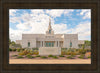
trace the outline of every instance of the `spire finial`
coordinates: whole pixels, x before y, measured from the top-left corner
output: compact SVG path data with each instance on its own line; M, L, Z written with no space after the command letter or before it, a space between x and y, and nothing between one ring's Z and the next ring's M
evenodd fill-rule
M49 24L51 27L51 17L49 15Z

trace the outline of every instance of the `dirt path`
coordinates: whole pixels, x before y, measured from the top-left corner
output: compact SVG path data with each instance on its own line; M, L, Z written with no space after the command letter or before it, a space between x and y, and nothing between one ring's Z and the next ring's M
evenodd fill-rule
M9 62L9 64L91 64L91 59L72 59L62 60L52 59L54 60L42 59L35 60L33 59L10 59Z

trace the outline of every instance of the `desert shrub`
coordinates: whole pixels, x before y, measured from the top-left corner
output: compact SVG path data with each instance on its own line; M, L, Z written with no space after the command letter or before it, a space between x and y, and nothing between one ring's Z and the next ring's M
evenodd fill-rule
M32 50L38 50L38 48L32 48Z
M79 51L79 49L75 49L75 51Z
M76 52L71 52L71 55L76 55Z
M79 53L81 54L85 54L86 52L86 50L84 49L79 49Z
M22 56L17 56L17 58L25 58Z
M34 55L32 54L34 53L30 52L26 55Z
M87 52L91 52L91 49L87 49L86 48Z
M38 55L40 53L38 51L34 51L33 53L34 55Z
M67 52L66 55L71 55L71 52Z
M48 55L48 57L53 57L53 55Z
M33 52L29 50L25 50L23 51L22 51L18 54L21 55L33 55Z
M85 55L83 55L83 54L78 57L78 58L83 59L84 59Z
M61 48L61 50L66 51L68 49L66 48Z
M77 50L76 53L75 51L76 55L80 55L80 54Z
M61 51L61 55L65 55L66 53L66 51Z
M36 57L40 57L40 55L36 55Z
M86 52L87 51L82 51L81 55L82 54L85 54Z
M89 58L91 58L91 56L86 57Z
M64 57L64 55L59 55L59 57Z
M10 49L9 47L9 51L12 51L11 47Z
M21 49L17 49L17 52L20 52Z
M12 55L12 57L18 56L16 55Z
M54 56L51 58L58 59L58 57L56 56Z
M66 57L69 59L73 59L73 58L72 54L71 56Z
M21 52L25 55L26 55L30 52L27 50L25 50Z
M29 55L27 55L27 58L31 58L29 59L34 58L33 56Z
M16 51L15 47L14 49L13 47L12 51Z
M26 48L21 48L22 51L26 50L24 49Z
M48 58L45 56L41 56L41 58L46 59L44 58Z
M26 55L22 52L21 52L17 55Z

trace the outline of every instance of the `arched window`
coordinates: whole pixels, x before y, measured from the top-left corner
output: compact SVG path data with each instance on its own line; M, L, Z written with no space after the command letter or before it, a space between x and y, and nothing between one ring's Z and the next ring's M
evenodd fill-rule
M72 47L72 42L70 42L70 47Z
M28 47L30 47L30 42L28 42Z

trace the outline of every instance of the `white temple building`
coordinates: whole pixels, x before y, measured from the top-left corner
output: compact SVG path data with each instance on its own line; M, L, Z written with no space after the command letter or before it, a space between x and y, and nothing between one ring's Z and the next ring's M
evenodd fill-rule
M22 40L16 40L17 45L18 44L21 44L22 46L22 48L33 48L48 47L53 47L68 48L78 48L78 34L55 34L53 29L52 28L51 24L51 20L49 20L49 25L47 30L45 34L22 34Z

